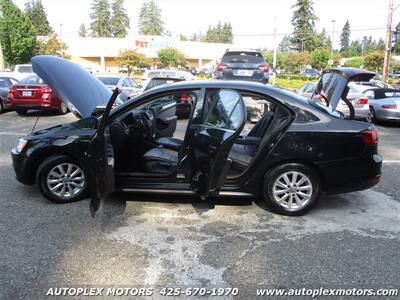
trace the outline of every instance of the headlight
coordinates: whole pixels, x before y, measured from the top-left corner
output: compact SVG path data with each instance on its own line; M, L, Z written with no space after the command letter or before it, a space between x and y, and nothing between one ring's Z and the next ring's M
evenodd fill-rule
M15 148L16 149L18 153L22 152L25 147L27 143L27 140L25 138L21 138L17 140L19 141L18 142Z

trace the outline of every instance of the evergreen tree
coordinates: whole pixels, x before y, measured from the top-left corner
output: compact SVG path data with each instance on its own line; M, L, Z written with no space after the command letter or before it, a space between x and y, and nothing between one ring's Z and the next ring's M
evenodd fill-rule
M232 28L230 24L231 23L224 23L223 25L221 21L219 21L217 25L213 27L210 26L207 31L206 34L202 40L202 41L206 42L215 43L232 43L233 41L233 37Z
M41 0L31 0L25 3L25 12L31 23L35 26L37 35L40 36L44 36L53 33L53 30L50 25L48 21L46 12L42 3Z
M291 41L294 48L299 51L303 51L305 50L312 51L314 47L315 23L318 19L314 12L312 0L297 0L296 4L291 7L295 9L292 19L292 24L294 28L292 40Z
M29 62L34 52L36 44L36 31L34 26L30 21L26 14L22 11L10 0L0 0L0 10L2 14L0 17L0 27L2 48L5 62L10 65Z
M84 23L82 23L79 28L78 31L79 38L80 37L85 37L87 36L87 32L86 27Z
M278 47L281 52L288 52L293 49L292 48L291 37L287 35L285 35L280 43Z
M141 9L140 9L138 26L139 28L139 34L146 35L161 35L165 32L164 23L162 17L162 12L159 6L155 2L154 0L152 0L143 3Z
M110 5L108 0L93 0L91 8L92 12L90 14L90 19L92 20L90 25L91 35L94 37L112 37L111 30L110 21L111 17L110 10Z
M121 38L126 37L128 29L129 29L130 25L130 20L128 15L123 5L124 4L124 0L114 0L111 6L112 12L111 22L111 26L112 36L115 37Z
M350 34L351 34L349 21L347 20L342 30L341 36L340 39L340 44L341 48L340 51L342 52L346 52L348 49L350 45Z

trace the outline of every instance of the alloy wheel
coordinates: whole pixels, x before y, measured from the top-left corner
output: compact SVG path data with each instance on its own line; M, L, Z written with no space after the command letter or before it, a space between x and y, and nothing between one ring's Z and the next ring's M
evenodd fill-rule
M272 192L273 200L283 208L289 211L296 211L300 210L306 206L311 201L313 194L313 186L311 180L308 176L301 172L297 171L289 171L284 173L277 177L273 184L272 188Z
M83 172L81 168L74 164L70 163L62 163L53 167L49 172L47 176L46 183L48 188L50 192L61 199L70 199L79 195L85 189L86 185L86 180Z

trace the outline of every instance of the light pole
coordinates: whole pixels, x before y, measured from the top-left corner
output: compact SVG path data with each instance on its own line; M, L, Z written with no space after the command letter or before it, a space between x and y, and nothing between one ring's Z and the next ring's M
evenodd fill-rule
M331 48L330 58L329 65L331 68L333 65L333 53L334 41L335 25L336 20L333 20L331 21L333 25L332 31Z
M390 61L391 48L392 36L392 19L394 10L396 10L400 5L400 4L393 8L393 0L389 0L389 8L387 25L386 42L384 59L383 70L383 81L387 81L388 76L388 72Z

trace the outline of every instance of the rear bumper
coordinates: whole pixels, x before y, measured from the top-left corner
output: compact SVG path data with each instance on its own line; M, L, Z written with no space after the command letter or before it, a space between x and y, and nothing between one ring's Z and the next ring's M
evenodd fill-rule
M269 75L268 73L264 73L262 76L261 74L256 76L238 76L231 74L225 74L221 72L217 72L215 73L215 77L216 79L225 80L230 80L249 81L255 82L268 83L269 81Z
M358 191L370 188L379 183L380 179L382 163L382 158L379 153L373 154L370 153L355 159L338 161L327 162L318 164L319 169L324 171L324 183L323 190L328 194L333 194Z
M400 110L398 109L378 109L380 110L375 110L375 112L377 119L382 120L396 121L400 121Z
M47 103L43 103L39 104L14 104L10 105L10 107L15 109L34 110L47 109L51 110L55 109L53 110L59 109L59 106L53 106Z

